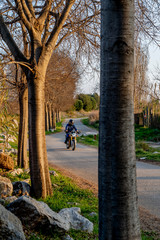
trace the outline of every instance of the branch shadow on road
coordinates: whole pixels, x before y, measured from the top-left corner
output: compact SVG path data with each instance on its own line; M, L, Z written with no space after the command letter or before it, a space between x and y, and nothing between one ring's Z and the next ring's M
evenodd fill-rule
M148 176L144 177L137 177L137 179L146 180L160 180L160 176Z
M55 148L53 149L47 149L47 152L51 152L62 151L71 151L73 150L69 150L65 148Z

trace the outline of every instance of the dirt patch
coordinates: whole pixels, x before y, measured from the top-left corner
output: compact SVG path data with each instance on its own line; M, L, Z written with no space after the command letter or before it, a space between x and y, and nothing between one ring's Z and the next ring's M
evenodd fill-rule
M141 230L145 231L146 232L152 233L153 236L153 232L156 233L154 239L155 240L160 240L160 218L158 218L155 216L151 214L144 208L140 206L139 208L140 218ZM98 185L95 185L95 184L75 175L67 170L59 167L58 166L53 164L49 164L51 168L52 167L58 171L65 176L66 176L72 179L80 188L84 189L88 189L92 191L95 195L96 196L98 196Z

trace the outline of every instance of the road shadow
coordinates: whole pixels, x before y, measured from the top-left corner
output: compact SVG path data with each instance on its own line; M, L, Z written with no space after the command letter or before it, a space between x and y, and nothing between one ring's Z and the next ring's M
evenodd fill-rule
M147 177L137 177L137 179L144 180L160 180L160 176L147 176L149 177L145 176Z
M62 151L73 151L71 149L61 148L55 148L51 149L47 149L47 152L51 152Z

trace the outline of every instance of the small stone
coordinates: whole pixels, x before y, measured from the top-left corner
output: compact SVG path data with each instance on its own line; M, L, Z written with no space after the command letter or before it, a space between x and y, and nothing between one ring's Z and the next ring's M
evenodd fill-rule
M93 212L92 212L88 215L91 217L97 216L97 213Z
M68 205L74 205L79 206L81 204L74 202L67 202Z
M29 174L30 173L30 169L28 168L29 169L25 169L24 172L25 173Z
M12 175L13 176L19 175L23 173L23 170L20 168L16 169L15 169L9 173Z
M50 175L57 176L59 175L54 171L49 171Z
M65 237L64 235L63 240L73 240L73 238L72 238L68 235L66 236Z
M56 184L52 184L53 187L57 188L60 187Z
M26 195L30 195L31 189L30 185L27 183L23 181L19 181L11 183L13 184L13 195L19 195L17 196Z

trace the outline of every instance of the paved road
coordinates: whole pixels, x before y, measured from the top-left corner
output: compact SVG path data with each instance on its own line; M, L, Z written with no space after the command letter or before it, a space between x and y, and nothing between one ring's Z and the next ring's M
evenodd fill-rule
M64 143L64 132L56 134L46 136L47 145L48 161L62 168L64 168L77 175L83 178L96 184L98 183L98 153L96 148L89 147L82 145L78 144L76 151L67 150ZM139 205L140 205L149 210L151 214L155 215L160 218L160 167L154 165L141 162L137 162L137 171L138 189ZM76 118L75 124L78 129L81 130L82 134L86 133L95 133L96 131L89 128L85 126Z

